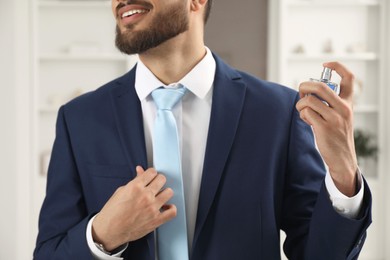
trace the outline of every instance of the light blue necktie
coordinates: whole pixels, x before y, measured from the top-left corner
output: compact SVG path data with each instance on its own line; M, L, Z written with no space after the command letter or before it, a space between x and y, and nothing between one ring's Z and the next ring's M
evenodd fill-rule
M178 132L175 118L171 110L181 99L187 90L183 88L173 89L158 88L152 92L152 96L157 108L157 114L154 127L153 154L154 166L158 172L164 174L167 179L166 187L172 188L174 192L174 197L168 202L174 204L177 208L177 216L172 220L164 224L157 229L157 238L158 260L189 260L187 236L185 205L183 183Z

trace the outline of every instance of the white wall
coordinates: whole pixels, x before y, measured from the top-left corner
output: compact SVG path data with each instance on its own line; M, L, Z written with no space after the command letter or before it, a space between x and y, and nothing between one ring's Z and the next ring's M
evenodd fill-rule
M14 76L12 72L14 66L11 49L12 49L14 35L11 24L13 3L10 1L0 1L0 31L1 35L0 46L0 76L1 80L0 89L0 117L1 121L0 130L0 172L1 176L0 187L0 205L1 209L0 234L0 242L2 250L0 250L0 259L11 259L10 251L15 251L16 236L14 231L16 224L16 202L14 189L16 185L15 168L16 170L15 155L16 151L15 146L16 133L15 132L15 111L12 109L15 105Z
M261 78L265 78L267 65L266 61L267 43L267 0L247 0L243 1L231 0L214 0L214 4L209 22L206 26L205 39L206 45L212 50L218 54L223 58L231 65L239 69L250 73Z
M0 1L0 33L1 37L0 44L0 116L1 121L0 130L0 173L1 177L0 186L0 205L1 209L0 220L0 259L31 259L31 242L29 238L30 197L29 182L31 172L30 155L30 140L29 136L30 130L29 111L31 74L29 65L30 59L29 45L30 39L28 27L29 23L29 1L20 0Z

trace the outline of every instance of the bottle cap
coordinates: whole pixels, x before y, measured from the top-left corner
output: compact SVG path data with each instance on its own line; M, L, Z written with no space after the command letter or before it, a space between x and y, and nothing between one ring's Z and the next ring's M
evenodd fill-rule
M323 80L330 81L332 76L332 69L325 67L324 68L324 69L321 75L321 80Z

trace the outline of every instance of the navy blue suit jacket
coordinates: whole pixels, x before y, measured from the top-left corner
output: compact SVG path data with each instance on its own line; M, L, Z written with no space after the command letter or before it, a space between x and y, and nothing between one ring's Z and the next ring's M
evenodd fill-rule
M313 259L317 260L356 259L364 242L366 230L371 221L371 197L368 186L365 187L364 208L357 220L346 219L334 211L324 185L325 172L322 160L315 147L311 128L300 119L295 107L300 95L291 89L261 80L233 69L216 57L217 69L214 84L212 108L191 259L196 260L225 260L250 259L267 260L280 259L280 228L286 232L287 238L284 244L284 250L289 259ZM91 93L84 95L68 103L60 109L57 122L56 136L48 176L46 197L41 210L37 243L34 255L35 259L92 259L85 237L87 221L99 211L118 187L124 185L135 177L135 166L140 165L147 167L141 106L134 87L135 69ZM124 259L145 260L154 260L154 237L152 233L131 243L123 255Z

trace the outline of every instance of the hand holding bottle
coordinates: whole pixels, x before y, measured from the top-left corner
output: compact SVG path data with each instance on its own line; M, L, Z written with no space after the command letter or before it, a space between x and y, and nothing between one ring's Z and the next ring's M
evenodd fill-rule
M340 83L340 96L327 84L330 82L316 81L310 81L301 83L299 89L301 99L296 106L301 118L307 123L312 126L317 144L320 152L325 162L328 166L329 170L334 182L339 190L346 195L351 197L356 194L357 162L353 134L353 113L352 106L354 75L344 66L337 62L324 63L324 67L333 70L340 75L342 79ZM329 70L324 70L326 78Z

